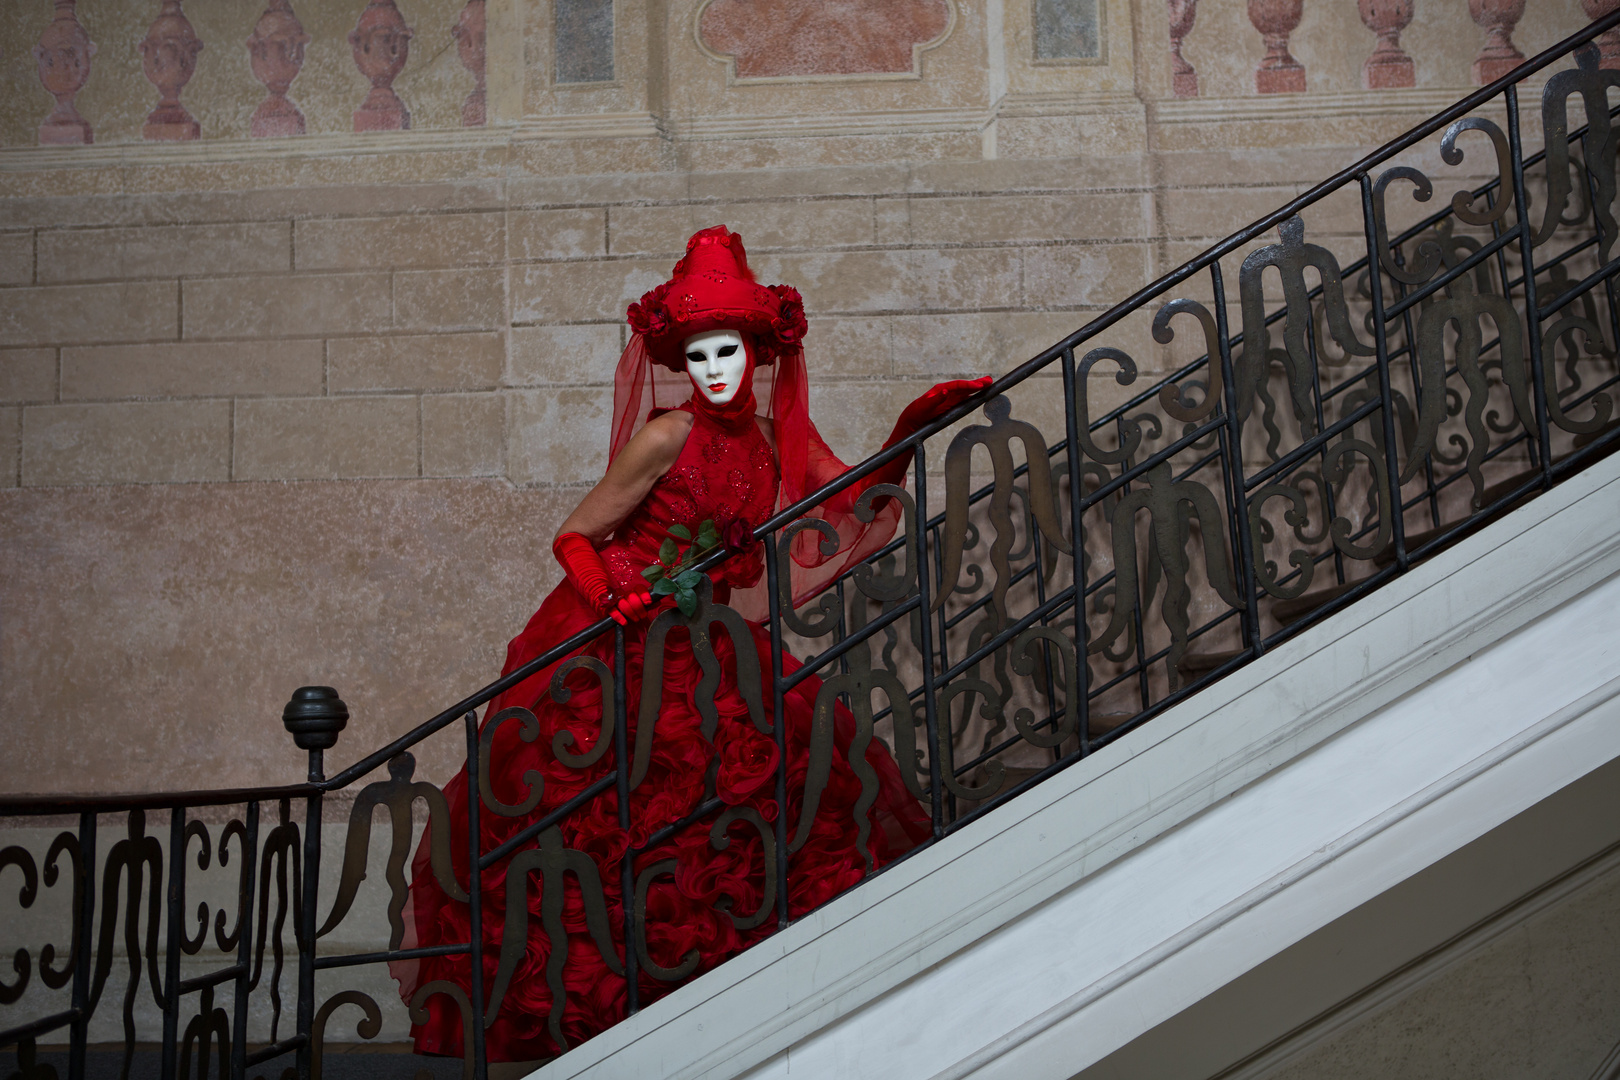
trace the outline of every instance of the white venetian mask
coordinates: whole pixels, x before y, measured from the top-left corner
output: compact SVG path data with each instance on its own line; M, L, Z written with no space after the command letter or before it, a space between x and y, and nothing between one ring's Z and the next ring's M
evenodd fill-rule
M746 373L747 359L742 337L737 331L721 329L694 335L686 339L683 346L688 373L706 400L715 405L726 405L735 397Z

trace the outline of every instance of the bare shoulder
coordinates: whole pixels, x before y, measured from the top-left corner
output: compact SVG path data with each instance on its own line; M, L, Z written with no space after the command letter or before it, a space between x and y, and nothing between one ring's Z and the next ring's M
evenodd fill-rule
M694 424L694 415L684 410L669 410L650 420L637 435L635 439L645 439L649 445L664 449L672 447L677 453L686 440Z
M653 469L660 474L673 464L683 448L693 425L693 416L684 410L672 410L653 418L630 440L621 456L629 464Z

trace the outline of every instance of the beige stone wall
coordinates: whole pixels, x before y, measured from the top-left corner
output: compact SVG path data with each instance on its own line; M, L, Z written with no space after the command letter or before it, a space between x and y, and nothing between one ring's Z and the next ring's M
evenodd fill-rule
M612 82L558 86L553 80L550 4L489 0L489 125L464 129L460 104L472 85L449 36L460 2L401 0L417 36L396 88L413 113L412 131L353 134L349 117L367 90L343 40L362 5L294 3L313 42L292 94L309 121L302 138L248 139L246 120L262 97L243 48L257 8L197 3L187 12L205 46L184 99L203 128L195 143L146 143L140 123L156 98L134 50L158 4L81 0L78 15L99 47L77 107L96 128L93 146L36 147L35 130L48 107L29 51L51 13L45 0L0 9L0 730L22 764L0 786L12 790L154 788L296 779L302 770L277 718L288 691L307 681L337 684L357 716L331 761L349 761L493 677L504 645L558 576L547 549L556 523L603 467L611 380L625 304L665 277L690 231L722 221L743 233L761 278L799 286L810 309L814 415L832 445L851 462L876 449L902 405L937 379L1007 370L1185 259L1464 93L1481 35L1461 5L1422 0L1405 41L1417 64L1413 89L1362 91L1358 67L1374 41L1348 4L1307 3L1292 49L1308 70L1306 94L1258 96L1251 73L1263 50L1241 2L1205 3L1184 50L1200 76L1202 97L1172 98L1163 5L1103 3L1101 57L1035 62L1031 6L1021 0L950 0L951 28L904 72L746 81L700 41L698 0L618 0ZM1529 53L1584 24L1578 0L1533 0L1515 38ZM1359 242L1359 210L1342 199L1315 212L1309 226L1348 252ZM1060 432L1061 392L1045 377L1019 390L1018 413ZM1133 319L1109 339L1141 360L1145 381L1172 362ZM457 752L452 739L420 771L442 781ZM1123 392L1108 378L1095 387L1101 405Z

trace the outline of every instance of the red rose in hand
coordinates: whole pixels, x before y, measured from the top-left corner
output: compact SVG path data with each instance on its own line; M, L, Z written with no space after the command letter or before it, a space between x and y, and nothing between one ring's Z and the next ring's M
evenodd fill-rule
M731 521L723 530L722 539L727 548L738 554L745 554L753 550L758 542L753 535L753 527L746 517L739 516Z
M760 543L754 538L752 526L746 518L740 517L730 522L721 532L722 543L735 554L720 568L719 579L735 589L747 589L757 584L762 574L764 565L760 552Z

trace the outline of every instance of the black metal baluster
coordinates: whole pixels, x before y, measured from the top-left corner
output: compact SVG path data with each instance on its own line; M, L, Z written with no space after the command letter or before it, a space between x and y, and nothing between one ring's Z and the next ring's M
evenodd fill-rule
M177 1067L177 1044L180 1001L180 946L185 916L185 858L186 854L185 809L173 806L170 810L169 849L169 870L166 900L166 932L164 986L158 989L163 1008L161 1055L161 1075L165 1077L175 1076Z
M940 763L941 719L938 714L933 653L933 628L929 618L931 594L928 571L928 548L926 536L919 557L923 564L918 573L921 636L920 649L923 655L924 705L926 733L928 738L931 810L935 839L944 835L944 808ZM928 522L926 457L924 440L919 439L915 444L913 463L916 487L916 513L920 522ZM945 737L949 737L949 717L945 717ZM947 589L951 586L946 582L940 588ZM938 548L936 539L936 561Z
M1089 667L1087 657L1087 627L1085 616L1084 538L1082 529L1084 481L1079 442L1079 419L1076 412L1076 364L1072 348L1065 348L1062 354L1062 374L1065 399L1066 450L1069 473L1073 587L1074 643L1076 654L1076 685L1068 687L1068 693L1077 695L1079 721L1079 752L1082 757L1090 752L1089 717Z
M318 790L306 798L305 832L303 838L302 893L295 921L299 957L296 1035L298 1042L296 1065L298 1080L310 1080L312 1068L312 1033L314 1012L317 909L319 886L321 818L324 791ZM297 689L283 710L283 722L299 748L308 751L308 782L317 785L324 783L323 751L334 746L349 717L348 708L332 687L308 686Z
M1319 434L1329 427L1323 403L1322 370L1314 314L1307 308L1305 317L1307 349L1311 365L1312 385L1320 453L1318 459L1322 474L1321 490L1328 522L1337 520L1337 501L1331 485L1327 481L1328 441ZM1346 579L1343 554L1335 544L1333 550L1336 583L1343 584ZM1378 269L1374 266L1369 269L1369 274L1375 274Z
M844 586L844 580L841 576L836 582L834 589L838 607L837 632L837 641L842 642L848 639L849 633L847 618L849 599ZM845 649L838 654L838 674L849 674L848 654L849 650ZM857 590L856 595L863 596Z
M1033 566L1037 608L1043 608L1047 602L1045 574L1044 540L1032 513L1026 513L1024 518ZM1041 647L1043 681L1048 717L1057 716L1056 691L1052 650L1044 642ZM1053 746L1050 750L1051 759L1054 764L1061 759L1062 751L1060 746ZM1048 627L1059 611L1041 617L1040 624L1044 627ZM1054 498L1058 497L1054 486Z
M1505 244L1496 250L1493 257L1496 263L1502 284L1502 296L1512 304L1512 291L1506 258L1507 249L1512 245ZM1491 233L1493 241L1501 238L1507 230L1502 217L1491 222ZM1529 444L1528 451L1533 463L1537 451L1534 444ZM1414 363L1416 349L1413 344ZM1495 197L1500 198L1500 188ZM1415 343L1415 339L1409 336L1409 340ZM1430 297L1431 301L1439 297ZM1432 457L1430 467L1432 473ZM1437 519L1435 525L1439 524Z
M949 633L950 623L947 611L947 601L950 594L955 591L957 583L953 581L947 585L943 578L943 567L936 555L932 571L934 585L942 599L934 616L937 622L938 666L935 671L946 671L950 669ZM931 530L923 528L922 533L924 550L920 557L926 562L926 550L931 535L935 553L942 549L941 528L937 526ZM957 815L957 801L954 792L945 792L940 797L943 815L954 821ZM931 646L918 641L918 648L923 657L925 666L932 663ZM919 619L925 621L930 618L925 600L919 607ZM918 508L919 521L927 521L926 503L922 503ZM955 739L947 716L944 730L946 739ZM927 631L920 631L926 641Z
M245 886L239 898L239 938L237 944L238 973L235 982L233 1014L231 1060L231 1080L246 1080L246 1047L251 974L253 909L255 898L260 803L255 799L247 804L242 848L245 862L243 871Z
M1364 227L1369 263L1369 275L1381 409L1381 419L1385 448L1385 463L1390 494L1389 505L1380 509L1391 516L1396 562L1401 573L1410 565L1405 545L1404 504L1401 488L1386 326L1383 300L1382 277L1379 271L1379 249L1376 231L1371 178L1364 172L1358 176L1362 197Z
M1524 170L1516 85L1509 85L1504 91L1508 114L1510 158L1513 166L1515 209L1518 226L1532 382L1536 415L1537 436L1543 489L1552 484L1549 420L1544 383L1541 326L1534 265L1533 246L1524 182Z
M296 1064L299 1080L309 1080L312 1075L312 1032L315 1003L316 907L318 899L322 797L318 794L306 798L305 833L303 839L302 897L297 917L300 932L297 936L299 949L298 994L295 1031L303 1040L297 1051ZM312 750L309 754L309 779L313 782L324 779L321 750Z
M774 825L777 856L777 932L786 927L789 921L788 884L787 794L786 779L788 758L785 731L785 693L783 678L780 588L780 576L778 564L778 536L772 532L763 539L767 581L770 629L773 700L773 734L778 750L775 790L778 809Z
M470 994L475 1080L487 1080L488 1069L485 1034L485 1005L483 981L481 836L480 815L479 733L476 713L470 710L464 717L467 750L468 856L469 879L467 889L469 902L470 938Z
M632 1015L639 1010L638 964L639 960L635 946L633 850L628 843L631 827L629 782L630 764L628 751L625 626L616 626L615 631L615 656L613 677L614 743L616 786L620 826L627 838L627 849L622 861L620 880L622 908L624 915L624 961L627 989L627 1013Z
M1152 703L1145 635L1144 615L1147 599L1142 591L1148 579L1145 574L1139 573L1135 575L1136 592L1131 601L1131 632L1135 647L1135 670L1139 699L1138 712L1147 710ZM1115 420L1120 448L1126 445L1123 415ZM1120 463L1121 476L1128 472L1136 465L1132 455L1127 455ZM1124 602L1119 592L1120 577L1115 566L1115 604ZM1128 481L1118 490L1122 501L1131 494L1131 486ZM1174 680L1179 678L1179 672L1171 672L1167 660L1167 679ZM1154 550L1150 545L1146 550L1150 553ZM1133 520L1131 527L1136 528Z
M75 949L71 1006L75 1016L71 1024L68 1069L69 1080L86 1080L86 1054L91 1007L89 1001L89 992L93 941L97 862L97 816L92 810L80 813L79 836L81 872L83 876L81 909L75 913L75 933L77 940Z
M618 625L615 629L615 656L613 676L614 741L616 789L620 827L626 835L627 845L621 864L620 883L623 918L623 945L626 980L627 1014L632 1015L639 1010L638 959L635 946L634 905L634 849L628 845L631 826L629 784L630 763L628 749L627 720L627 684L625 666L625 627Z
M1244 466L1241 425L1237 389L1231 350L1223 276L1219 260L1210 263L1213 305L1224 393L1228 435L1226 439L1228 484L1235 500L1233 506L1239 537L1237 567L1246 605L1241 618L1249 650L1257 657L1264 652L1258 609L1257 584L1254 568L1254 553L1248 513L1247 481Z
M1420 398L1422 378L1417 354L1416 337L1411 306L1401 310L1402 326L1406 344L1405 350L1415 398ZM1431 527L1439 527L1441 520L1441 513L1433 459L1431 455L1425 455L1423 464L1425 489L1430 509ZM1409 292L1407 285L1398 279L1391 279L1397 302L1404 300ZM1394 253L1395 263L1404 267L1404 257L1400 248L1396 246ZM1497 235L1499 222L1492 222L1493 236ZM1507 281L1504 262L1503 267L1504 288ZM1496 255L1502 256L1500 248Z

